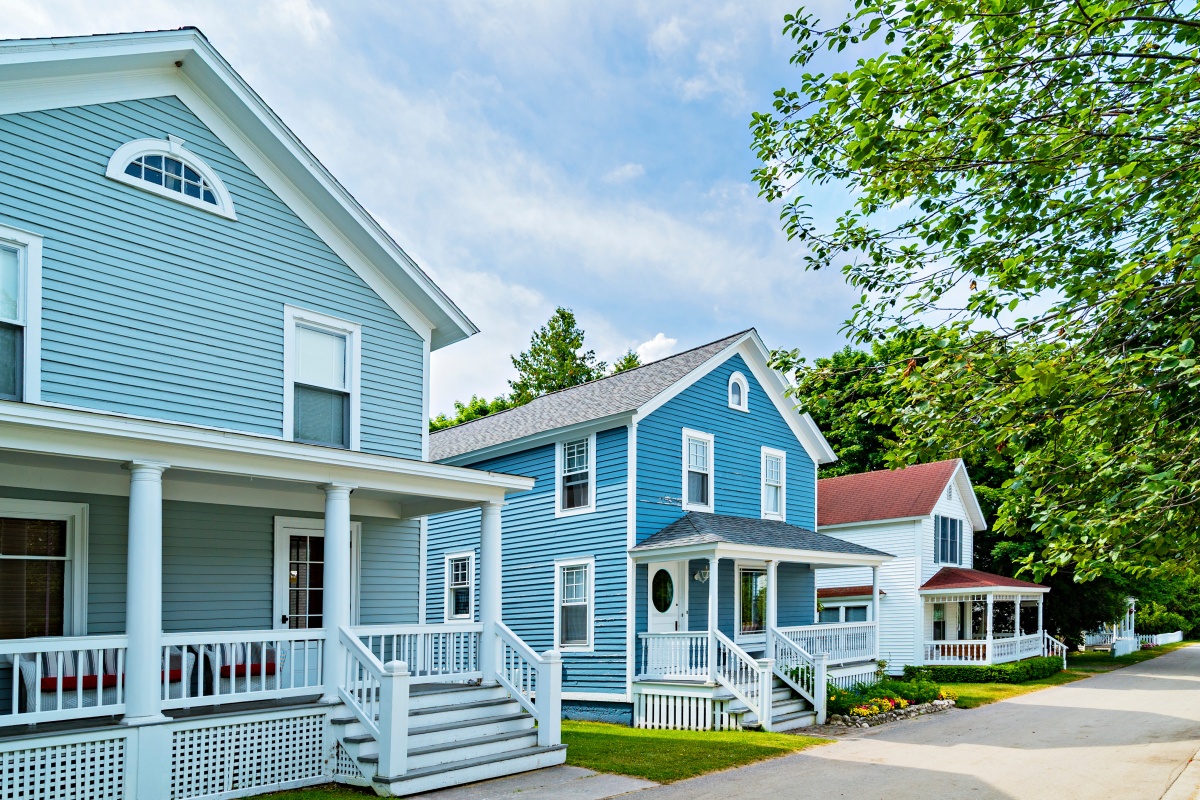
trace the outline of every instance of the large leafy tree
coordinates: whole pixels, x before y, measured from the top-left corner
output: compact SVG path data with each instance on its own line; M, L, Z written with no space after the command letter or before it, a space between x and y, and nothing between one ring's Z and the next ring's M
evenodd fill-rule
M1116 569L1140 573L1163 565L1200 563L1200 371L1194 350L1200 315L1200 15L1197 5L1133 0L987 0L983 2L858 0L848 17L824 24L802 10L786 20L785 31L798 46L792 62L804 68L845 49L862 56L845 72L805 72L796 90L779 90L772 112L754 115L753 129L762 165L755 174L765 197L783 202L784 229L807 246L809 268L839 267L863 295L847 325L856 342L926 325L939 331L897 373L912 401L898 413L893 461L906 464L930 453L987 452L994 464L1012 463L1014 474L995 517L998 530L1009 533L1027 521L1045 546L1021 557L1041 575L1069 564L1084 581ZM821 183L847 187L852 198L833 224L818 224L809 212L805 193Z

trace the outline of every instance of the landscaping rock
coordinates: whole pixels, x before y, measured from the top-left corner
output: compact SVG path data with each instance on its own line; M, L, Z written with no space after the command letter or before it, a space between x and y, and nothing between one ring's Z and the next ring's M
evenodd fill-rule
M956 705L955 700L936 700L930 703L910 706L904 709L896 709L869 717L852 717L840 715L831 715L826 724L847 727L859 727L866 728L889 722L905 719L948 710Z

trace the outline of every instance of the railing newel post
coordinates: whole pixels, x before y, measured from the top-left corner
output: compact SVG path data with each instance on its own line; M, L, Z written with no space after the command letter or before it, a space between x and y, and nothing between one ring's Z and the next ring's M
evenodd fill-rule
M406 774L407 744L410 688L410 675L406 662L393 660L385 664L379 682L379 771L385 778Z
M813 654L814 664L814 693L817 724L825 724L827 713L827 663L828 655L824 653Z
M542 661L538 666L536 690L536 703L538 710L538 744L542 747L555 746L561 743L561 705L562 663L561 654L556 650L550 650L542 653Z

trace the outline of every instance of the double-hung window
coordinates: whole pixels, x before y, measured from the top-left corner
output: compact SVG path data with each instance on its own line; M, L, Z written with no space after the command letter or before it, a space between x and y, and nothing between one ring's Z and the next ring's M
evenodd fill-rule
M739 623L738 632L739 636L755 636L765 631L767 590L766 583L766 570L759 568L740 568L738 572L739 604Z
M40 270L41 237L0 225L0 399L34 401L38 399L40 348Z
M0 640L78 634L84 630L86 586L81 564L86 526L86 506L67 503L0 499Z
M556 515L560 516L590 511L595 509L594 484L595 435L559 443L556 455Z
M684 511L701 511L712 512L714 507L713 464L714 439L712 435L684 429L683 434L683 462L684 466L682 507Z
M957 518L935 516L935 557L936 563L958 565L962 563L962 520Z
M785 497L786 465L786 452L763 447L761 457L761 516L765 519L782 520L786 518Z
M474 599L474 553L447 555L446 560L446 606L445 619L450 620L472 620L474 615L473 603Z
M593 629L593 606L592 601L594 560L587 559L556 561L556 594L555 637L558 649L566 650L588 650L592 649Z
M357 324L288 306L285 310L285 437L295 441L341 448L358 449L359 392L358 387L360 329Z

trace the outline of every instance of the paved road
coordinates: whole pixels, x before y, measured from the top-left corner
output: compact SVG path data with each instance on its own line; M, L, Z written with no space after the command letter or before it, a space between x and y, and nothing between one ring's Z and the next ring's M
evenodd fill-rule
M834 744L743 768L637 792L637 800L761 798L780 800L795 798L915 799L948 798L995 798L1159 800L1200 747L1200 646L1192 646L1134 666L972 710L960 710L854 734Z

